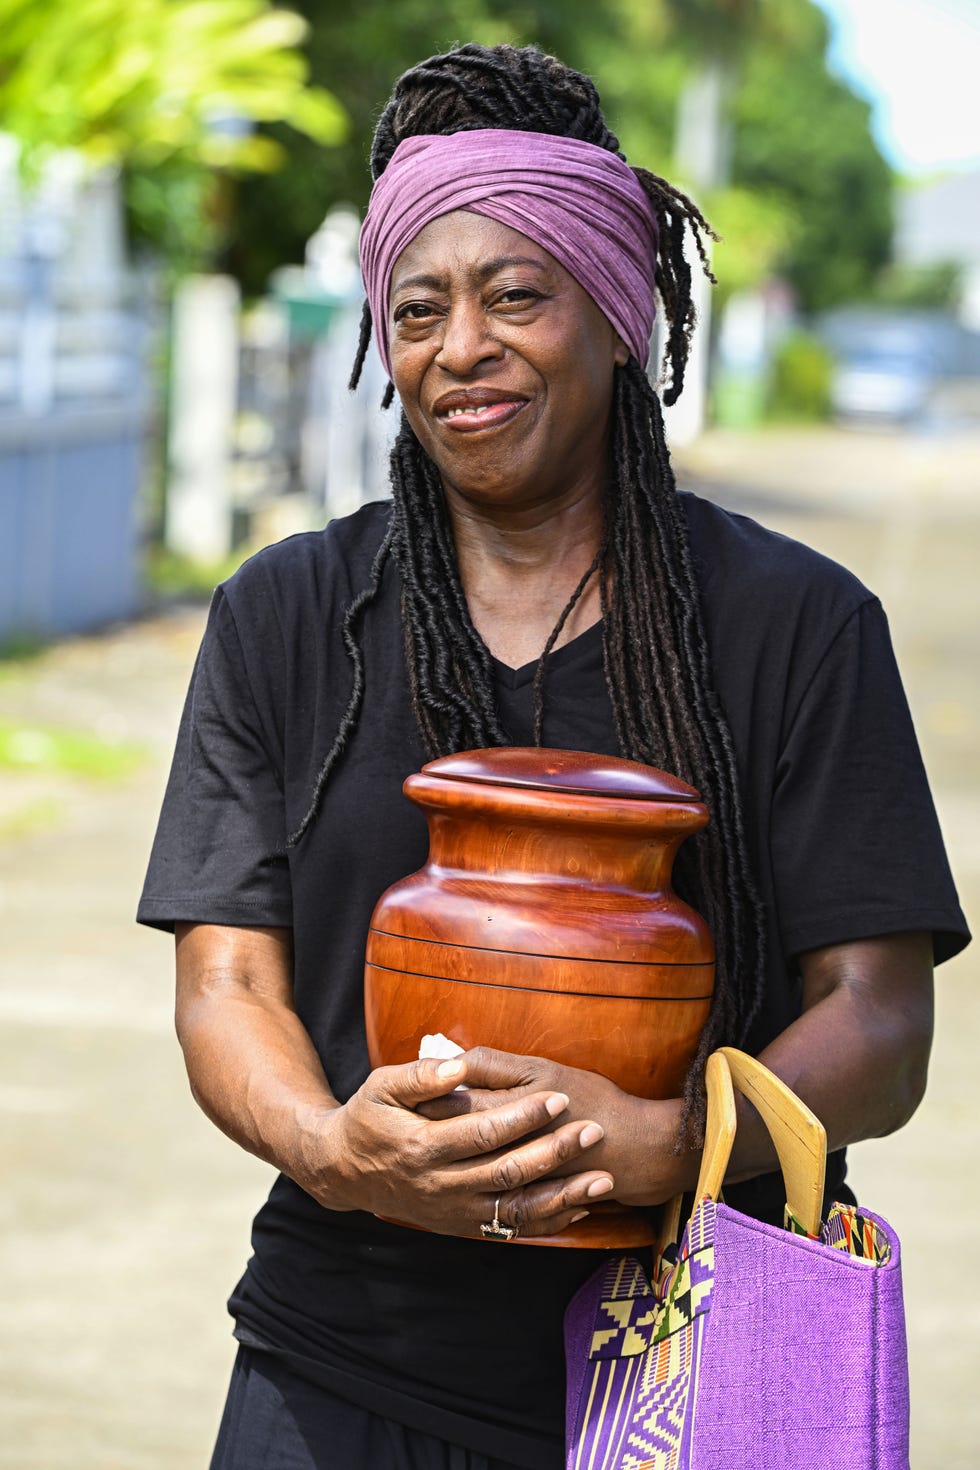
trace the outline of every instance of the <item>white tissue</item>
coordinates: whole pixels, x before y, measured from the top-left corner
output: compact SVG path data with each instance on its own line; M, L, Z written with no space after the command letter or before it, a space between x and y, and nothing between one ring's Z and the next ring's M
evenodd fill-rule
M465 1049L441 1033L423 1035L419 1047L419 1059L449 1059L463 1054Z
M441 1033L423 1035L419 1047L419 1059L449 1059L462 1055L465 1049ZM461 1084L453 1090L468 1090L465 1084Z

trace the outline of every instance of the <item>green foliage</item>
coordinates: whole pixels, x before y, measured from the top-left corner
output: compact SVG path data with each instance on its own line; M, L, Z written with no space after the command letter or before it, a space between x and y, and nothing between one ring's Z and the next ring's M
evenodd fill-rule
M829 416L834 359L824 344L811 334L799 330L785 338L778 348L773 362L768 409L769 417L779 420L804 421L823 421Z
M719 191L705 201L706 211L722 240L714 254L713 265L718 281L717 301L720 306L731 293L756 287L773 275L792 250L799 225L797 217L778 196L754 193L743 187L735 185Z
M618 26L596 50L596 67L628 154L672 177L673 126L683 86L708 55L722 58L731 74L731 171L728 186L698 200L723 238L713 260L722 295L756 285L776 272L791 281L806 312L866 293L889 254L893 179L872 138L869 107L827 70L829 30L824 14L809 0L663 0L652 7L620 0ZM630 44L623 46L623 32L630 32Z
M605 24L588 43L586 62L582 68L598 79L604 112L627 157L642 162L656 173L669 177L677 107L691 65L683 51L668 41L669 24L662 5L637 5L634 0L618 0L614 23Z
M877 304L895 308L955 310L959 302L963 278L963 268L959 263L950 262L922 266L894 265L887 268L874 283L870 298Z
M0 642L0 683L18 672L20 666L33 660L45 649L46 641L43 635L27 630L20 630L7 634Z
M868 107L826 69L827 21L812 0L447 0L364 0L345 8L330 0L296 0L299 14L270 9L266 0L4 0L0 40L0 127L19 137L24 169L34 176L53 147L76 147L93 161L123 164L133 228L180 268L220 254L250 292L261 291L275 266L296 259L331 205L345 199L363 208L369 191L367 160L374 121L399 72L459 40L535 42L600 78L606 112L628 155L670 177L676 111L685 83L707 57L723 59L733 78L731 187L705 202L727 240L715 259L724 291L750 286L778 267L792 282L806 311L868 293L889 256L892 178L871 137Z
M370 188L367 164L372 127L400 71L457 40L536 42L598 78L605 112L629 157L674 178L673 144L677 105L686 82L708 56L722 56L733 74L731 186L701 203L726 239L714 257L723 292L752 286L777 269L789 277L805 309L817 309L866 291L888 255L892 178L872 139L868 107L827 71L828 22L812 0L601 0L446 0L436 9L426 0L364 0L343 15L333 0L297 0L311 25L307 48L313 78L341 97L351 117L351 137L345 145L326 153L314 143L273 128L269 133L290 148L290 164L278 176L244 179L235 185L236 238L226 260L250 292L263 289L270 271L285 260L295 260L331 205L345 199L363 208Z
M341 98L352 123L347 143L326 153L312 140L288 134L280 126L265 130L290 151L290 165L276 176L241 180L235 186L236 237L225 260L250 293L262 291L271 271L285 261L301 260L304 246L332 205L343 200L363 209L370 191L368 160L373 127L398 75L410 66L461 41L527 43L535 40L574 65L587 67L588 37L616 22L588 0L445 0L437 7L428 0L359 0L356 5L340 6L334 0L294 0L310 25L306 51L314 80ZM608 10L618 11L624 0L613 0Z
M154 166L129 166L125 171L125 194L131 241L138 247L144 246L167 261L171 275L180 275L214 258L224 244L227 232L227 210L219 206L225 191L211 171L184 159L171 159Z
M698 64L707 54L729 58L767 33L772 0L718 0L662 0L662 6L669 23L673 42Z
M180 159L213 168L270 169L283 161L284 153L272 139L251 132L248 124L286 120L322 145L338 142L344 131L343 111L331 94L306 86L307 62L298 48L306 33L305 22L292 12L270 10L264 0L4 0L3 26L0 30L0 126L20 140L22 166L31 177L54 149L76 149L97 165L124 163L143 167Z
M149 241L177 270L192 267L210 259L225 241L228 197L219 180L227 172L275 170L290 159L289 147L261 129L266 124L288 125L287 138L308 137L320 149L340 142L348 125L342 107L328 91L308 85L309 65L300 48L308 27L299 14L270 8L266 0L3 0L3 23L0 27L0 128L19 140L21 170L28 184L36 182L50 154L67 148L78 152L93 166L122 166L130 218L137 239Z
M818 15L810 38L801 30L801 42L787 51L761 46L748 53L734 104L735 139L733 165L734 180L759 198L780 203L790 223L790 238L777 264L797 290L804 311L814 312L864 293L890 254L893 178L870 133L870 107L826 70L826 25ZM805 0L792 0L798 10L816 12Z

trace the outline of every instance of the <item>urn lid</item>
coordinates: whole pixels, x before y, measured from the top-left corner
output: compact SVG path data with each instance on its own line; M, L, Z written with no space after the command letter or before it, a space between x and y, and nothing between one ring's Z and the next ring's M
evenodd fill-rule
M648 801L700 802L700 795L694 788L678 778L648 765L620 758L578 751L533 747L497 747L453 754L429 762L422 768L425 775L455 781L524 788L573 794Z

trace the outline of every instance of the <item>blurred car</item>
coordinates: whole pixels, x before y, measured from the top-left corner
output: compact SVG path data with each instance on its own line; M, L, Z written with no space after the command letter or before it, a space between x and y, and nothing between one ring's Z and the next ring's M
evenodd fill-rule
M921 417L928 405L934 382L934 372L928 357L921 352L905 353L887 349L868 349L842 360L835 373L831 385L831 402L834 416L841 421L870 420L897 423L908 423Z

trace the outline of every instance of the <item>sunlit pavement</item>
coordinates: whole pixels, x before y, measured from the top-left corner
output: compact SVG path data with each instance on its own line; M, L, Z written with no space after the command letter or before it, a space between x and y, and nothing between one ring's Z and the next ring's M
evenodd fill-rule
M183 1470L205 1465L233 1352L223 1304L247 1254L248 1219L270 1180L268 1170L224 1141L189 1102L171 1022L171 942L135 928L132 919L182 697L204 615L194 609L66 645L0 676L0 716L85 729L143 744L149 759L136 775L106 786L63 775L0 775L0 1020L0 1132L4 1185L0 1207L0 1279L4 1280L0 1357L0 1467L6 1470ZM847 562L886 602L964 903L975 917L980 901L980 433L949 439L868 432L777 432L746 439L714 434L680 457L681 480ZM861 1199L893 1220L903 1239L912 1362L915 1470L975 1470L980 1442L980 1283L974 1243L978 1205L980 959L969 952L940 971L937 1039L929 1098L900 1135L855 1149L851 1174ZM846 1391L847 1347L841 1344L842 1393Z

